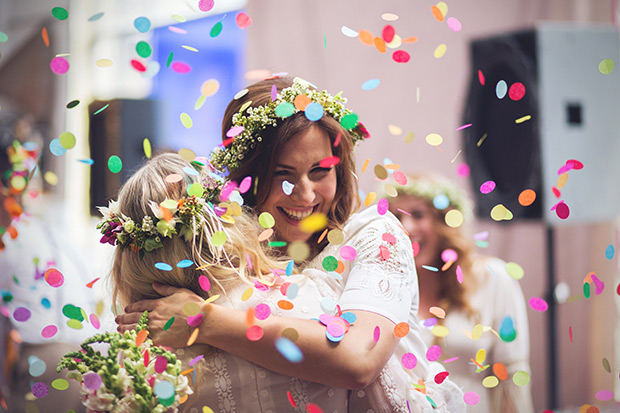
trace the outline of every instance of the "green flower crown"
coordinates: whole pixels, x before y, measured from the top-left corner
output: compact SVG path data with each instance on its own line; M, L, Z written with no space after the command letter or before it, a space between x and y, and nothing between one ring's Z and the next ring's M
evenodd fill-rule
M283 119L301 111L294 103L297 97L303 95L307 96L311 102L306 108L313 103L320 105L325 113L330 115L349 131L355 144L369 136L362 124L357 122L357 115L346 109L344 105L348 100L341 96L341 92L332 97L326 90L320 91L313 89L309 83L299 78L295 78L291 86L282 90L274 101L262 106L254 107L248 107L249 103L244 104L241 111L233 115L231 128L226 134L231 138L215 149L211 156L211 162L213 166L222 171L226 168L232 170L239 167L246 154L257 146L262 140L260 132L269 126L276 127L279 119ZM248 110L243 113L246 106Z
M108 207L98 207L103 216L103 220L97 225L103 235L100 242L118 246L122 249L129 247L132 251L137 252L142 256L146 252L150 252L163 246L162 239L166 237L170 238L174 235L178 235L188 241L194 237L200 227L200 223L206 213L218 217L224 214L225 210L218 214L214 206L208 200L192 195L176 200L167 199L159 204L149 200L149 205L155 217L148 215L142 218L141 224L137 224L129 217L120 212L117 201L111 201Z
M399 194L414 196L433 203L434 198L440 195L444 195L449 199L449 204L448 208L456 209L462 213L464 217L468 220L472 218L472 213L473 205L471 201L467 196L463 189L458 186L448 179L438 178L413 177L407 176L408 180L406 185L395 185Z

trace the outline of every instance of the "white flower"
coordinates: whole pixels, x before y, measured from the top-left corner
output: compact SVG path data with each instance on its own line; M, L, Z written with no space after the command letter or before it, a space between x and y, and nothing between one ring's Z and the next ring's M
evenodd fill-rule
M102 215L104 220L109 220L116 216L120 216L120 210L118 201L112 199L109 203L108 207L103 207L99 206L97 207L100 212Z
M97 411L110 411L114 406L116 398L115 394L109 393L106 389L103 385L95 391L88 391L85 386L82 386L82 395L83 393L82 403L87 409L88 412Z

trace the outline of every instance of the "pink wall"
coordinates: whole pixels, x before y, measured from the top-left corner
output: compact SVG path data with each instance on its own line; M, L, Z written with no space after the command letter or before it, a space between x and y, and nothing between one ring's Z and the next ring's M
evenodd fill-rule
M460 148L459 125L469 75L468 42L473 39L531 27L539 20L561 20L610 23L612 19L610 1L546 1L480 0L448 2L448 17L456 17L463 25L462 31L454 32L431 16L431 7L436 1L361 1L357 0L323 1L262 0L249 2L247 11L254 21L249 29L249 70L266 69L273 72L284 71L304 78L334 93L343 90L351 108L358 113L373 136L356 150L361 189L366 192L374 190L373 166L388 157L407 171L436 171L467 184L456 172L456 165L465 159L461 156L451 163ZM558 311L559 397L561 407L580 406L587 403L605 406L593 396L600 390L612 390L614 377L618 380L618 370L609 375L602 367L601 361L604 356L613 364L613 337L615 284L614 262L604 259L605 246L615 241L612 224L573 226L556 230L556 257L557 279L568 283L574 295L580 293L583 279L588 272L594 271L607 282L607 288L601 296L562 306ZM477 229L490 231L488 253L521 264L526 274L521 283L526 297L544 296L546 271L545 252L545 226L539 222L517 222L502 225L486 221L477 223ZM341 27L346 26L357 31L365 28L378 37L386 23L380 16L388 11L401 17L392 24L401 37L418 36L418 42L400 47L412 55L407 64L398 64L391 60L391 50L384 54L342 34ZM548 408L549 396L546 369L546 314L530 310L532 385L536 411ZM425 138L428 133L438 133L445 139L439 150L426 144ZM375 90L365 91L360 87L366 80L380 78L381 84ZM447 44L447 52L440 60L433 57L434 48L441 43ZM389 124L401 127L403 134L395 137L388 130ZM415 140L408 145L403 142L404 134L413 131ZM370 167L362 175L360 167L366 158L370 159ZM573 344L568 339L568 326L573 328ZM608 318L603 322L600 311ZM415 101L418 88L420 99Z

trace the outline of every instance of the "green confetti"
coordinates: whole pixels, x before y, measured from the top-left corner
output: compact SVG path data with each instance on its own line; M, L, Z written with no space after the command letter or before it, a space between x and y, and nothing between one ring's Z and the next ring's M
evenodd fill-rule
M67 19L69 14L67 10L61 7L54 7L51 12L53 16L57 19L62 21Z
M513 376L513 381L516 385L523 386L528 384L530 380L530 377L528 373L524 371L520 370L516 372L515 372Z
M192 196L196 196L198 198L202 197L204 193L204 188L200 183L196 182L191 185L187 188L188 195Z
M108 104L107 104L101 108L94 113L92 114L95 115L96 115L100 113L104 110L110 105Z
M328 256L323 259L322 264L323 268L327 271L334 271L337 269L338 265L338 260L333 256Z
M213 38L218 36L221 32L223 28L223 25L221 21L220 21L213 26L210 32L210 36Z
M74 100L68 103L67 103L66 107L69 109L76 107L80 102L79 100Z
M166 323L163 328L164 331L167 331L173 324L175 320L175 317L171 317Z
M295 113L295 108L293 104L289 102L284 102L280 104L275 108L275 112L276 116L278 116L282 118L286 118L290 116Z
M603 59L599 64L598 68L601 73L606 75L611 74L615 66L614 60L610 59Z
M206 96L202 95L201 95L196 102L194 108L196 110L200 109L202 107L206 100Z
M217 247L223 245L225 242L227 238L226 233L223 231L218 231L214 232L211 238L212 245Z
M152 49L148 42L142 41L141 41L136 44L136 51L139 56L143 58L148 58L152 53Z
M51 383L51 385L54 389L62 391L63 390L65 390L69 388L69 383L67 380L60 378L56 379Z
M68 150L73 148L76 144L76 139L75 135L70 132L66 131L61 134L59 138L60 143L62 147Z
M169 55L166 63L166 67L169 67L171 64L173 60L174 53L171 51Z
M76 321L80 322L84 320L82 313L81 308L75 306L71 304L66 304L62 309L62 313L67 317L73 320L78 320Z
M8 41L8 35L3 32L0 31L0 43L3 43Z
M585 282L583 288L583 292L586 299L589 299L591 294L590 289L590 283Z
M122 161L118 156L114 155L112 155L108 160L108 166L109 170L113 173L118 173L121 171L123 164L122 166Z
M286 242L282 241L271 241L273 242L269 242L268 245L270 247L281 247L286 246Z
M351 130L357 126L358 122L358 118L357 114L353 113L346 115L340 120L340 124L347 130Z
M609 373L611 373L611 369L610 364L607 358L604 357L602 360L602 363L605 370Z

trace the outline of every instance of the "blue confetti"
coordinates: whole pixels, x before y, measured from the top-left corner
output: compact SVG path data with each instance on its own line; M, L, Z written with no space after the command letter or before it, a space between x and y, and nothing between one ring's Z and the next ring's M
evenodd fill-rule
M611 244L609 245L608 245L605 251L605 255L608 260L614 259L613 258L615 254L615 249L613 245Z
M94 160L91 158L87 158L89 159L81 159L77 161L83 163L90 165L92 165L94 164Z
M444 194L436 195L433 199L433 203L434 207L440 210L442 210L448 207L450 202L449 198Z
M340 336L337 337L332 335L328 332L326 330L326 337L332 342L339 342L344 338L344 334Z
M286 270L286 274L287 276L291 276L294 268L294 260L291 260L287 265Z
M313 102L309 104L308 104L305 109L305 114L309 121L317 121L322 118L324 111L322 106L317 102Z
M155 268L156 268L163 271L172 271L172 266L169 265L169 264L161 262L159 262L154 264Z
M182 169L186 174L192 176L196 176L198 175L198 171L195 171L197 170L193 168L188 166L186 166L182 168Z
M88 21L96 21L100 19L100 18L104 16L104 12L100 12L96 14L95 14L88 19Z
M193 265L194 263L193 261L188 259L186 259L179 261L176 265L177 267L182 268L187 268Z
M501 339L506 342L512 342L516 338L517 332L514 327L513 321L510 316L506 316L502 321L499 332Z
M170 382L166 380L162 380L155 384L153 389L155 394L161 399L168 399L175 395L175 390L174 385Z
M41 300L41 304L47 309L50 309L51 307L51 303L49 299L48 298L44 298Z
M59 138L56 138L51 141L49 146L50 150L51 153L56 156L61 156L65 154L66 153L66 149L64 148L60 142Z
M357 318L355 314L351 312L343 312L340 317L345 320L351 325L355 322Z
M431 266L426 265L422 265L422 268L429 270L429 271L438 272L438 268Z
M503 99L505 96L508 90L507 83L503 80L501 80L497 83L496 88L496 95L499 99Z
M300 349L290 340L284 337L279 337L275 342L276 348L284 358L293 363L300 363L303 359L303 355Z
M379 86L380 82L380 80L378 79L371 79L363 83L362 88L364 90L370 90L374 89Z
M139 17L134 20L134 26L138 31L142 33L146 33L150 29L151 25L151 23L149 19L145 17Z

